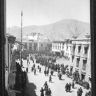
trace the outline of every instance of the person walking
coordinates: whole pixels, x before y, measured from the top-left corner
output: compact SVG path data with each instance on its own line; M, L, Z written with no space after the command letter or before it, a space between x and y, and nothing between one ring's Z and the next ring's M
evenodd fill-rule
M40 66L38 65L37 67L39 71Z
M73 90L74 88L75 84L73 80L72 85Z
M51 70L51 74L53 77L53 70Z
M69 83L67 85L67 92L69 92L70 88Z
M41 68L40 66L39 71L41 74Z
M80 86L79 92L80 90L80 96L82 96L83 91L81 87Z
M65 86L65 91L68 92L68 82Z
M63 79L62 78L62 74L60 72L59 74L59 80Z
M71 83L69 83L69 93L71 90Z
M52 93L50 87L48 91L49 91L49 96L51 96Z
M35 64L33 64L33 68L35 68Z
M40 93L41 92L40 96L44 96L44 89L41 87Z
M44 84L44 90L46 91L48 88L47 80Z
M77 96L80 96L80 90L78 88L77 92Z
M32 66L31 70L33 73L34 68Z
M34 70L34 75L36 75L36 67Z
M50 74L49 78L49 82L52 82L52 78Z
M46 70L44 70L44 73L46 77Z
M51 89L49 87L48 90L47 90L45 95L47 96L51 96Z
M26 72L28 72L28 66L26 69Z
M77 96L82 96L83 91L81 87L77 90Z
M49 74L49 70L46 71L47 77Z

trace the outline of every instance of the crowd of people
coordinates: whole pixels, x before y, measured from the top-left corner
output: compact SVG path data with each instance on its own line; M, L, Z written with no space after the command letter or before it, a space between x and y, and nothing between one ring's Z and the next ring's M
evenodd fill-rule
M40 96L51 96L52 94L51 90L48 85L47 82L47 80L44 84L43 88L42 86L40 92L41 92Z
M37 63L40 64L42 67L42 65L45 66L44 74L45 76L49 76L49 82L52 82L52 77L54 74L54 72L57 72L58 79L61 80L62 80L62 75L67 74L69 70L68 71L68 66L61 65L57 64L50 64L50 62L48 66L48 64L43 65L45 64L41 64L44 62L39 62L41 63ZM47 82L46 81L43 87L41 87L40 93L41 91L41 96L51 96L51 90L48 86ZM71 84L70 82L65 85L65 91L67 92L71 92L72 87L74 90L75 83L74 78ZM36 75L37 70L40 74L41 73L41 69L42 70L40 66L38 65L36 68L34 61L33 63L33 67L32 65L31 71L35 73L33 74ZM77 90L77 96L82 96L83 90L81 87ZM86 93L85 96L92 96L90 94L92 93L90 91Z
M67 83L65 86L65 90L66 92L70 92L71 90L71 83Z

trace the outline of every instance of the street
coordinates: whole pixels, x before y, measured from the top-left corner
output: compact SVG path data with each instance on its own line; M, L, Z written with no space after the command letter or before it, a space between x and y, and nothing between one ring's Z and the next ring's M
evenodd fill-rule
M36 75L34 75L34 72L31 72L31 68L33 64L33 63L30 59L30 65L28 67L28 71L27 75L28 77L28 81L25 91L25 96L40 96L40 92L41 86L42 88L46 80L48 84L48 85L52 92L52 96L77 96L77 89L81 87L80 86L76 84L74 89L71 88L71 92L67 92L65 91L65 87L66 83L70 83L68 82L72 83L72 79L69 78L65 75L62 76L62 80L59 80L58 75L57 77L57 72L54 72L54 75L52 77L52 81L50 84L49 80L49 76L45 76L44 73L45 68L46 67L42 66L39 64L35 63L36 67L37 68L38 65L41 66L41 73L39 73L38 69L35 70L37 70L36 73ZM83 92L82 96L85 96L86 91L89 91L87 90L82 87L83 91ZM24 62L24 66L26 65L27 61L25 60L26 61L22 61Z

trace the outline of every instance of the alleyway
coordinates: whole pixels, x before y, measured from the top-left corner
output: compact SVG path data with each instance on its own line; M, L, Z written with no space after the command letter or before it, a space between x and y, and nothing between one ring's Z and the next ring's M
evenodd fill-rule
M77 85L76 85L74 89L72 89L70 93L65 91L65 85L68 81L68 84L70 82L71 84L72 80L65 75L63 75L62 80L59 80L57 74L57 72L55 72L52 78L52 82L50 84L49 81L49 76L45 76L44 73L44 71L45 67L38 64L36 64L36 69L38 65L41 66L41 73L38 72L38 70L35 76L34 73L30 71L31 68L30 68L32 65L33 64L31 60L30 63L31 66L29 66L29 71L27 74L28 78L28 83L27 81L25 92L25 96L40 96L40 92L41 86L42 88L46 80L48 82L49 88L50 88L52 92L52 96L77 96L77 89L81 86ZM88 91L86 89L82 88L83 89L83 93L82 96L85 96L85 92ZM26 62L25 60L24 62Z

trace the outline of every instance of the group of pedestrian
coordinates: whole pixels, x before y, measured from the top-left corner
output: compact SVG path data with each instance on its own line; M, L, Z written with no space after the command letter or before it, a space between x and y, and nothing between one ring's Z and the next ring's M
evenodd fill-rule
M52 69L50 73L53 77L53 75L54 71Z
M48 76L49 74L49 69L47 69L45 68L44 72L45 76Z
M67 83L65 86L65 90L66 92L70 92L71 90L71 83Z
M72 87L74 90L75 86L75 82L73 80L72 83L67 83L65 86L65 88L66 92L70 92Z
M37 67L40 73L41 73L41 67L38 65Z
M33 71L35 76L36 74L36 68L34 63L31 69L32 73Z
M82 96L83 91L81 87L77 90L77 96Z
M40 92L41 92L40 96L51 96L51 89L48 87L47 80L44 84L43 88L42 86Z
M62 79L62 75L59 71L58 73L58 77L60 81Z
M87 92L86 92L85 96L91 96L91 91Z

